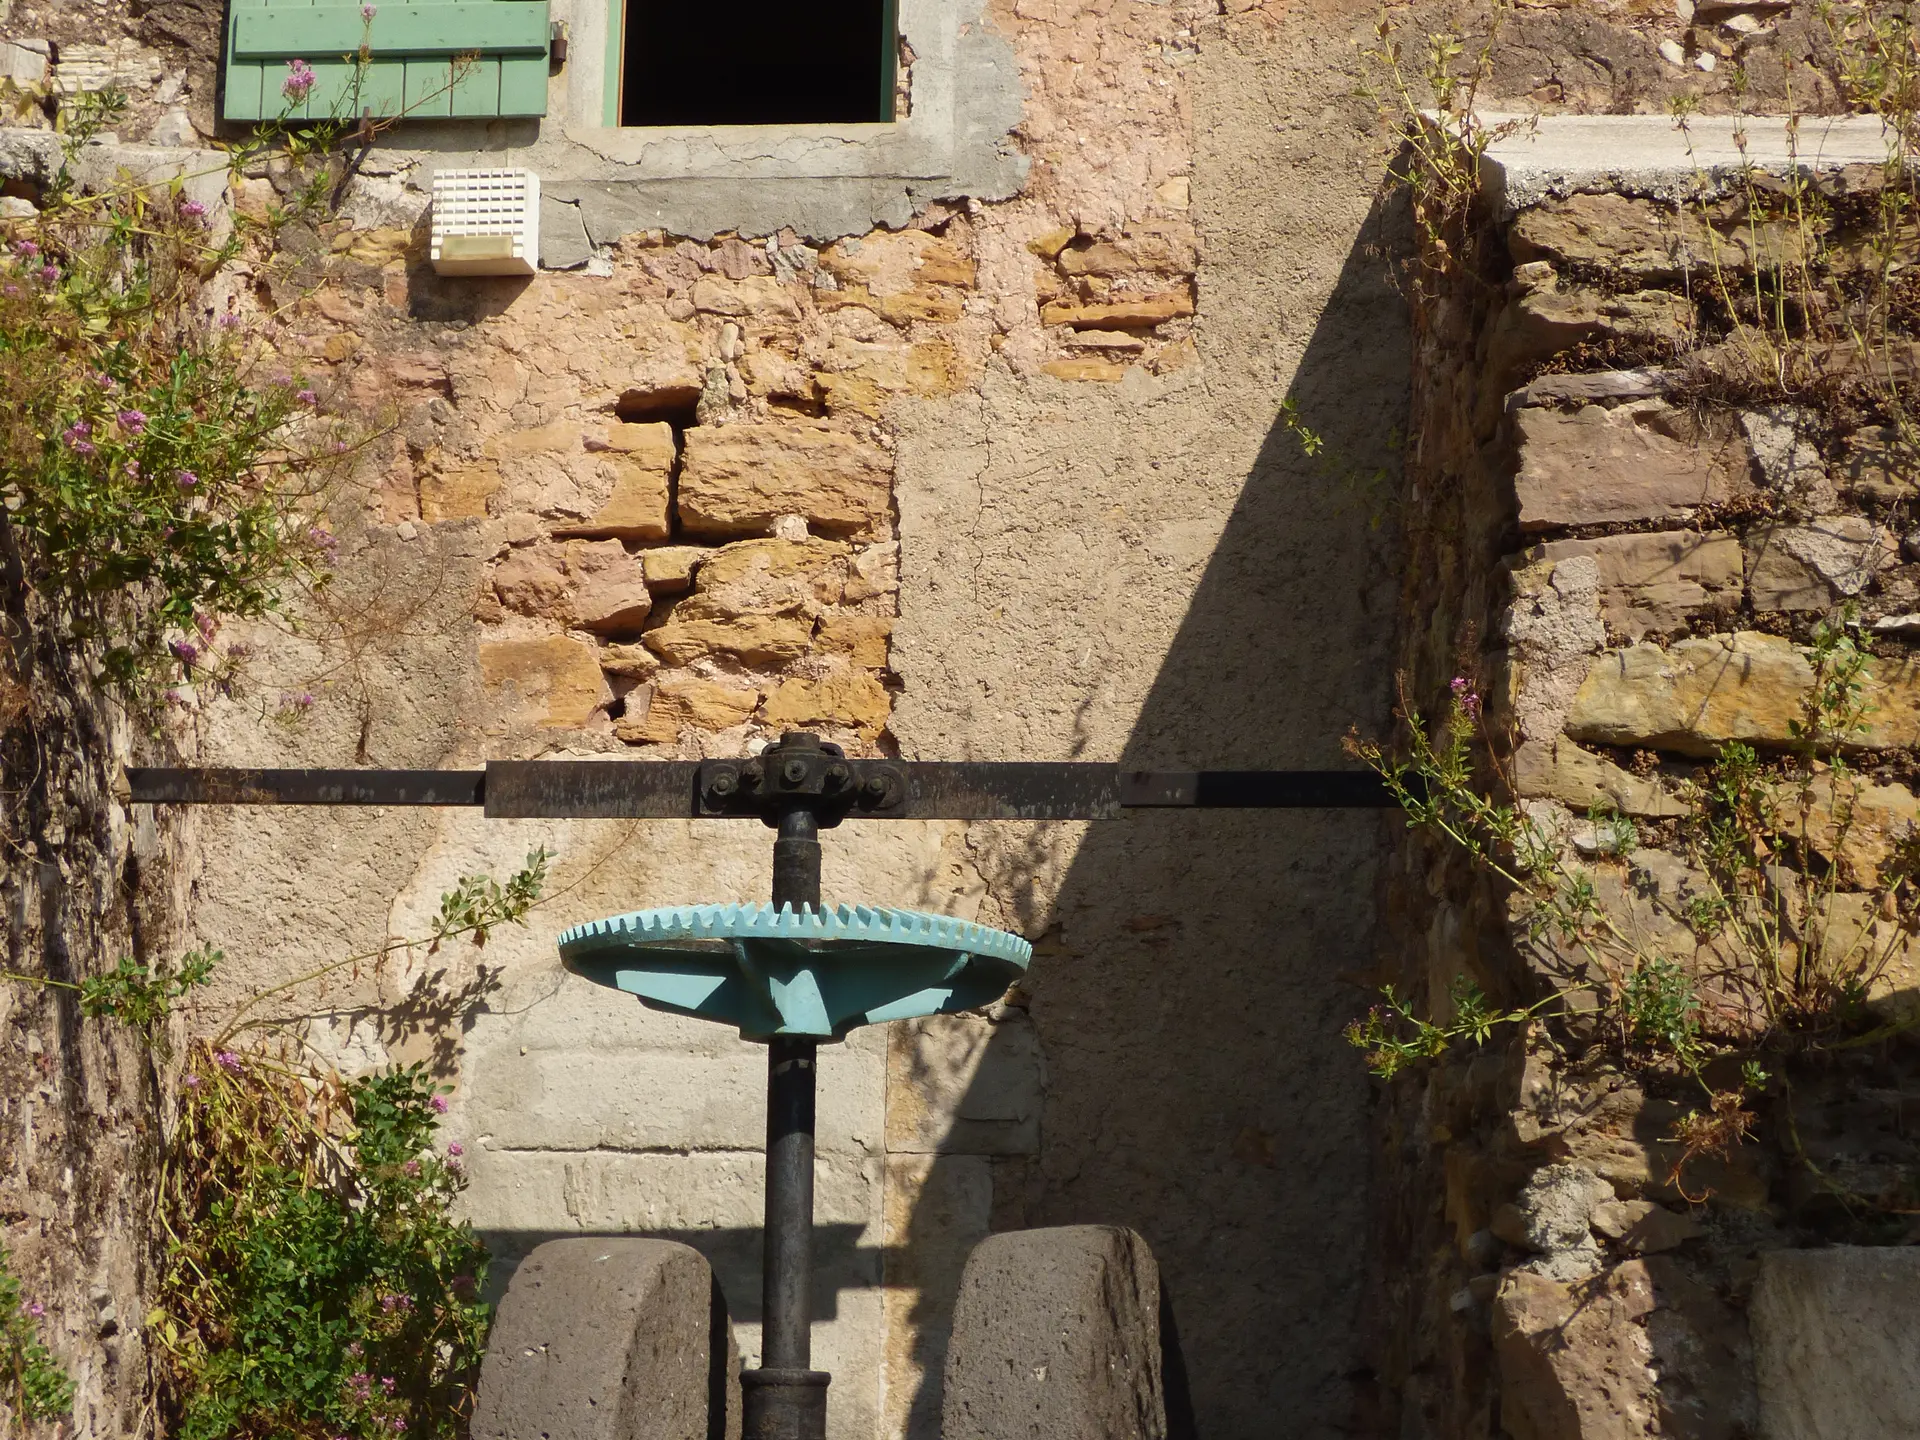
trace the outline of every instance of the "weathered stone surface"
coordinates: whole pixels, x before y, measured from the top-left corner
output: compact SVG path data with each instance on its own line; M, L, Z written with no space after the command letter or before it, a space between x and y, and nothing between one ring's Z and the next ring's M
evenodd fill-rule
M553 1239L535 1248L518 1266L493 1323L475 1401L471 1434L481 1440L709 1440L709 1394L727 1387L710 1385L714 1366L727 1367L727 1353L713 1354L711 1316L713 1277L706 1260L688 1246L665 1241L615 1237Z
M808 424L744 423L721 427L699 426L688 431L678 499L681 522L694 534L724 535L765 531L781 515L796 514L827 530L862 533L883 529L889 512L892 460L881 448L846 432Z
M1829 506L1833 495L1824 458L1812 435L1818 418L1801 407L1781 405L1741 413L1740 424L1763 484L1783 494L1804 497L1817 506Z
M1128 366L1110 361L1094 358L1069 358L1045 361L1041 367L1043 373L1068 381L1089 381L1107 383L1118 383L1125 378Z
M975 264L950 242L920 230L905 230L843 240L826 248L820 255L820 265L848 285L864 286L874 297L892 296L925 284L973 285L975 278Z
M728 656L756 665L778 665L791 662L807 652L813 631L811 621L768 616L750 615L718 620L701 619L683 620L676 616L644 636L645 645L669 664L682 665L717 656Z
M1624 1200L1607 1199L1593 1208L1591 1220L1593 1229L1605 1235L1629 1253L1650 1254L1669 1250L1704 1233L1702 1227L1690 1216L1678 1213L1653 1201L1644 1199Z
M617 540L538 544L515 549L496 567L493 578L495 593L508 609L609 635L637 634L651 610L652 600L639 563Z
M704 277L692 286L691 297L696 310L724 316L751 318L756 320L793 322L799 318L800 308L794 293L778 280L768 276L756 276L733 281L715 277Z
M766 702L763 718L770 725L798 726L827 725L857 730L867 739L877 735L891 715L891 699L878 677L868 670L837 668L818 678L793 678L782 683Z
M647 540L663 539L670 533L670 481L677 453L671 426L664 423L616 424L603 429L582 432L586 453L603 455L600 471L611 476L611 490L605 502L588 520L556 527L555 534Z
M1814 1250L1773 1250L1764 1254L1750 1309L1760 1403L1761 1440L1900 1440L1920 1433L1920 1328L1913 1319L1920 1296L1920 1249L1843 1247Z
M1507 397L1508 410L1568 401L1634 400L1656 398L1665 393L1671 381L1671 372L1659 369L1638 368L1579 374L1552 373L1539 376Z
M685 730L723 730L744 723L751 718L760 701L758 690L702 679L660 681L654 688L646 715L637 718L625 717L616 722L615 731L620 739L632 742L674 743Z
M646 585L656 593L675 593L691 587L696 569L705 558L714 552L699 546L669 546L643 551L640 555Z
M1515 490L1522 529L1535 530L1553 526L1684 518L1694 507L1731 500L1747 483L1735 473L1723 448L1694 432L1692 419L1660 402L1633 402L1610 410L1594 404L1571 414L1541 409L1522 409L1513 417L1520 455Z
M1653 1285L1643 1262L1629 1261L1592 1284L1575 1287L1521 1270L1508 1271L1494 1302L1493 1336L1501 1383L1501 1425L1511 1440L1636 1440L1659 1435L1657 1395L1650 1371L1651 1347L1641 1322L1655 1307Z
M988 1155L1037 1155L1045 1085L1045 1067L1034 1027L1023 1011L1011 1010L1000 1020L978 1015L938 1016L900 1022L889 1029L887 1140L888 1152Z
M659 660L642 643L608 644L599 649L599 664L606 673L627 679L645 680L659 670Z
M1751 560L1747 581L1755 610L1825 610L1838 599L1859 594L1876 575L1898 563L1900 543L1890 531L1858 515L1836 515L1817 518L1806 525L1779 525L1756 530L1746 537Z
M51 53L50 43L43 39L9 39L0 39L0 77L23 89L42 84L46 79Z
M1814 677L1808 658L1787 639L1753 632L1683 640L1667 648L1645 643L1604 655L1593 665L1576 698L1565 729L1572 738L1597 743L1640 746L1706 755L1727 740L1782 746L1792 740L1791 724L1802 719ZM1920 742L1920 667L1911 659L1880 659L1873 660L1862 690L1869 709L1853 742L1866 749L1904 748Z
M822 653L846 655L853 665L877 669L886 666L892 627L891 618L861 615L844 615L831 618L823 622L815 638L818 647Z
M1920 483L1920 455L1911 442L1893 427L1872 427L1850 433L1845 439L1844 470L1850 490L1858 497L1884 503L1912 497Z
M1639 777L1563 738L1544 741L1529 740L1516 749L1512 762L1512 779L1516 794L1524 798L1554 799L1580 812L1596 807L1615 810L1630 816L1650 818L1675 818L1691 812L1683 799L1665 789L1656 779Z
M704 604L733 613L784 613L839 603L846 592L848 547L840 542L810 538L801 540L766 538L738 542L707 551L698 576L698 597Z
M1501 617L1501 635L1510 648L1503 690L1523 740L1549 741L1559 736L1568 711L1588 671L1592 657L1606 646L1606 627L1601 617L1599 568L1592 556L1575 554L1557 562L1540 561L1520 567L1513 572L1514 599Z
M502 480L498 470L490 463L450 471L433 470L420 478L418 488L421 519L431 524L485 517L492 497L501 489Z
M1662 355L1675 353L1690 342L1695 326L1694 307L1687 297L1666 291L1650 290L1609 295L1595 289L1556 282L1549 268L1546 273L1523 287L1495 321L1489 338L1488 365L1501 374L1543 360L1579 343L1608 339L1633 340Z
M1042 307L1041 316L1043 323L1051 325L1066 325L1076 329L1118 329L1149 328L1173 319L1193 315L1194 307L1192 295L1183 291L1107 303L1052 302Z
M523 712L533 716L538 724L556 728L576 728L586 725L612 697L592 647L563 635L533 640L481 641L478 654L482 680L487 689L517 696Z
M1119 1227L1077 1226L994 1235L980 1243L966 1263L945 1368L942 1440L997 1440L1001 1437L1044 1437L1048 1440L1163 1440L1167 1433L1160 1363L1159 1280L1152 1254L1140 1236Z
M1854 883L1871 889L1879 886L1883 868L1920 821L1920 803L1909 789L1899 784L1875 784L1855 774L1841 788L1841 810L1845 817L1844 831L1835 813L1835 787L1831 772L1824 771L1813 777L1808 789L1808 803L1804 821L1806 836L1819 854L1832 861L1838 840L1839 858Z
M1776 223L1761 224L1752 234L1743 225L1714 230L1692 209L1609 193L1592 193L1552 200L1520 213L1509 230L1509 244L1516 261L1543 259L1622 272L1643 280L1673 280L1703 265L1746 270L1756 262L1775 264L1804 255L1803 243L1792 227Z
M1530 1268L1559 1281L1574 1281L1594 1272L1601 1257L1590 1226L1595 1206L1614 1197L1612 1187L1593 1171L1582 1166L1562 1163L1545 1166L1530 1177L1515 1201L1496 1210L1490 1223L1493 1233L1510 1244L1535 1252L1539 1257Z
M1636 640L1648 632L1677 629L1703 610L1737 607L1741 599L1743 558L1740 542L1726 532L1701 533L1683 530L1554 541L1538 548L1539 557L1556 562L1575 555L1592 555L1600 574L1602 616L1613 630Z
M1114 240L1080 237L1057 251L1054 258L1062 274L1111 278L1142 274L1175 275L1189 274L1197 267L1198 241L1190 225L1174 225L1145 225L1131 228Z

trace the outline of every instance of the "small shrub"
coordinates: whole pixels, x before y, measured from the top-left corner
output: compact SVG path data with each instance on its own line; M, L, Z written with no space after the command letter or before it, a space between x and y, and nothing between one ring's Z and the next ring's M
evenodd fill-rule
M0 1383L5 1385L4 1399L16 1422L55 1420L67 1414L73 1404L75 1384L38 1337L36 1322L43 1312L38 1304L24 1300L19 1282L12 1272L6 1250L0 1246Z

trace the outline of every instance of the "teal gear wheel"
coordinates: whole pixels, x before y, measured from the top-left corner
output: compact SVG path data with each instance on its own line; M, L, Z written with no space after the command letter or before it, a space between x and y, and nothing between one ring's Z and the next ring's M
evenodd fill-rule
M906 910L847 905L821 909L732 904L655 908L585 923L563 932L558 942L564 968L591 981L629 993L656 1008L734 1024L747 1039L794 1035L838 1039L860 1025L969 1009L994 1001L1028 969L1032 946L1019 936L951 917Z

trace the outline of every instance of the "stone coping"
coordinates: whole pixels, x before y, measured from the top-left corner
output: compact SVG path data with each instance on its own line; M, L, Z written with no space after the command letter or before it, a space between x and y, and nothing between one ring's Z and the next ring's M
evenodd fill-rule
M1491 129L1511 123L1515 130L1491 143L1482 156L1482 179L1496 215L1503 219L1546 200L1581 192L1608 191L1671 200L1726 189L1745 163L1776 172L1794 164L1811 171L1830 171L1853 165L1884 165L1896 140L1878 116L1815 117L1759 116L1692 116L1683 128L1667 115L1525 115L1488 113L1475 116L1475 125Z

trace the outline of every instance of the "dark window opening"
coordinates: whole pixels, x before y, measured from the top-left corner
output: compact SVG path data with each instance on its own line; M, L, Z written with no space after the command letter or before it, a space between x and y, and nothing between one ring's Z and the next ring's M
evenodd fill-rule
M738 0L724 5L673 0L624 0L621 124L625 126L839 123L868 123L892 121L897 41L894 0L837 0L829 6L798 6L790 0Z

